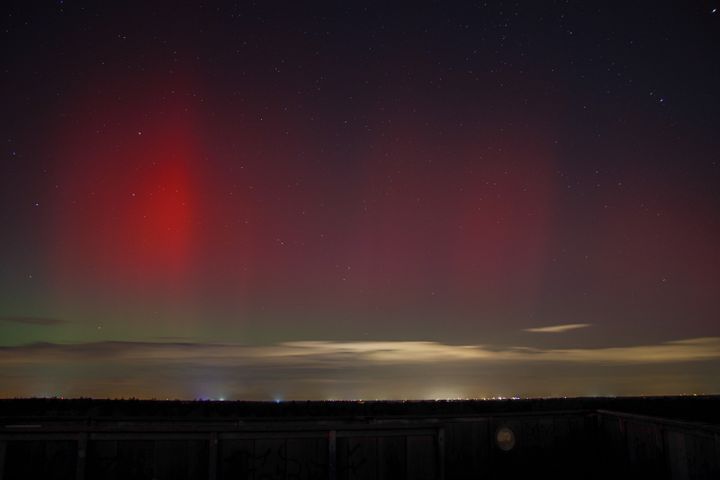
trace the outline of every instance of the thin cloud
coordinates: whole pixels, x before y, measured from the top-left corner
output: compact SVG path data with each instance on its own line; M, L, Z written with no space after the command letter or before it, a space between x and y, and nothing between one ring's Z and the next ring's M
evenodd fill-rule
M720 337L703 337L646 345L622 347L554 349L531 348L518 346L500 349L483 345L453 345L435 342L410 341L348 342L315 341L289 342L265 346L189 343L125 342L100 342L80 344L64 344L42 343L23 346L0 347L0 365L43 364L71 364L91 361L95 363L109 362L115 365L179 365L213 367L294 367L333 368L390 364L399 365L455 364L459 363L476 364L485 362L518 363L553 362L574 364L649 364L715 360L720 359Z
M550 326L524 329L524 331L536 333L563 333L567 331L579 329L586 328L591 326L591 324L581 323L576 324L565 324Z
M24 316L0 316L0 323L11 323L28 325L47 326L55 326L70 323L67 321L62 319L46 317Z

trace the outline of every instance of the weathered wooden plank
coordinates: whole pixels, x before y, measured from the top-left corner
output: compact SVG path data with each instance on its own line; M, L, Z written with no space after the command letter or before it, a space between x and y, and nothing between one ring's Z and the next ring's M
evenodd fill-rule
M328 480L337 480L337 438L335 429L328 432Z
M670 477L675 480L685 480L689 479L688 461L685 446L685 434L682 432L666 430L664 434L666 460L669 471Z
M76 441L55 441L51 442L39 441L16 441L7 443L6 450L4 480L25 480L29 479L70 480L75 480L77 458Z
M14 434L29 433L39 435L60 435L67 438L77 438L77 433L103 434L160 434L164 433L193 435L206 438L209 433L216 432L220 434L244 433L253 437L274 436L294 437L308 435L322 436L329 430L339 430L352 435L356 432L381 432L396 431L398 435L408 430L423 430L428 433L437 428L438 419L414 418L410 420L394 420L371 419L364 421L313 420L309 421L285 420L261 422L249 421L193 422L182 421L174 422L166 420L144 421L109 419L94 419L90 425L82 418L76 422L62 421L50 422L46 419L41 423L24 422L3 425L0 420L0 439L8 439Z
M255 470L254 463L254 441L249 439L233 439L229 440L221 440L219 444L219 452L218 469L219 473L218 478L222 480L239 480L252 479Z
M87 445L88 441L87 434L81 434L81 435L77 443L77 445L76 475L75 476L76 480L85 480L86 476Z
M561 416L553 419L554 441L553 451L550 456L552 460L548 468L549 475L558 478L576 478L596 471L596 466L589 466L597 463L597 458L604 458L598 449L592 433L591 435L585 417L577 416ZM592 454L592 458L588 457Z
M574 477L578 478L578 473L583 471L583 466L579 461L576 448L577 443L573 437L571 428L572 417L567 416L552 418L553 426L552 425L553 434L553 451L548 454L547 476L550 478L568 478L568 474L571 470Z
M46 467L43 479L59 480L60 479L75 479L77 474L78 452L78 445L76 441L61 441L59 442L48 442L45 446L45 453L44 462Z
M338 465L337 478L344 480L366 480L375 479L377 475L377 437L347 437L338 439Z
M255 478L259 480L284 480L286 473L286 460L287 456L286 445L286 440L282 439L257 439L255 442L255 453L254 458Z
M6 442L15 441L77 441L79 433L42 433L20 432L22 433L17 433L5 434L7 433L0 434L0 441L8 441Z
M168 480L172 479L183 480L187 479L188 459L187 445L186 441L172 440L156 441L154 448L154 478L158 480Z
M380 480L389 480L402 479L406 478L406 442L405 437L393 436L387 437L378 437L378 442L377 446L378 454L378 465L377 478Z
M554 429L554 423L552 418L544 417L539 417L535 419L523 421L520 435L523 441L523 445L528 455L529 459L534 460L542 456L546 456L555 449L556 443L556 439Z
M635 414L604 410L601 409L596 412L602 416L614 417L636 422L647 423L671 429L699 435L712 436L715 434L720 434L720 425L704 424L664 418Z
M667 472L665 468L663 445L663 440L659 426L644 422L628 421L626 425L626 431L629 465L629 472L635 476L644 476L648 478L661 479L667 477Z
M117 470L118 472L117 479L150 480L154 478L154 441L118 441Z
M217 434L220 441L227 439L247 439L270 438L282 439L293 438L299 438L318 439L327 438L328 432L326 431L310 431L306 432L296 431L279 431L277 432L218 432Z
M314 438L310 439L287 439L287 472L286 476L288 480L327 480L328 476L328 467L327 463L328 449L328 443L326 439L321 439Z
M362 430L337 430L337 438L348 437L357 438L359 437L400 436L404 437L410 435L436 435L437 431L437 428L430 428L421 429L417 428L395 429L396 428L381 429L376 426L370 426Z
M603 415L600 418L599 434L601 437L601 448L602 456L606 461L600 462L597 466L601 473L608 475L617 475L617 472L628 472L628 461L626 435L626 419Z
M437 477L437 455L435 441L435 437L428 435L419 436L413 435L407 437L407 476L408 480L435 480Z
M481 472L486 470L488 466L489 449L488 434L488 421L481 420L474 422L457 422L447 423L445 427L445 474L447 480L468 480L480 478Z
M573 425L571 425L573 418L568 416L552 418L553 424L553 434L555 447L559 454L567 455L574 445L573 430L572 432Z
M154 448L154 475L156 480L188 480L208 477L208 442L193 440L185 441L171 440L156 442Z
M0 480L3 480L4 476L5 468L5 462L6 446L7 442L1 439L0 444Z
M44 442L40 441L12 441L8 442L6 451L5 480L10 480L40 477L44 472L38 468L44 457Z
M202 440L207 441L208 437L208 433L201 434L195 433L163 432L157 432L151 433L139 432L131 433L93 433L89 434L89 439L94 440L106 440L129 441L153 441L176 440Z
M88 451L86 467L86 478L93 479L115 480L118 479L118 452L117 441L89 441L87 451Z
M563 457L559 457L559 453L557 447L557 437L555 434L553 417L538 417L531 420L523 421L523 425L519 434L523 442L523 452L524 456L523 473L530 476L537 471L539 465L542 465L544 470L552 476L557 476L562 469L561 463L567 460Z
M705 436L685 434L685 441L689 478L696 479L716 479L720 478L720 456L716 446L715 439Z
M442 426L438 430L436 438L436 443L438 471L438 476L437 476L439 480L445 480L446 477L445 472L445 430Z
M218 448L219 440L217 432L212 432L209 437L207 445L207 449L208 453L206 457L208 466L207 472L209 480L216 480L218 475Z

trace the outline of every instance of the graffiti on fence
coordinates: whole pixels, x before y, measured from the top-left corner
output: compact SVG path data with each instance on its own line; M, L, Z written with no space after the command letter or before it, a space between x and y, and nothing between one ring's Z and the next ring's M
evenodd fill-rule
M296 456L288 453L287 443L283 441L277 445L261 447L255 442L253 450L247 449L236 450L230 455L224 458L223 471L233 476L238 474L259 480L326 480L328 464L307 456Z

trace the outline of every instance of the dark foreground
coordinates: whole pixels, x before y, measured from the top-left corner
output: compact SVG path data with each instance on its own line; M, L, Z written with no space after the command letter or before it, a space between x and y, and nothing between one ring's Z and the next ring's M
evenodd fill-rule
M41 478L46 479L427 479L588 478L720 478L720 397L716 396L681 397L542 399L475 401L362 402L183 402L177 401L21 399L0 401L0 480Z

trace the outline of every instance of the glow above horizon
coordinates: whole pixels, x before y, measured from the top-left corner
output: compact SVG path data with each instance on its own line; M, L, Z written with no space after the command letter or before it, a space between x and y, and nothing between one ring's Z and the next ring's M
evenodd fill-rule
M414 398L718 392L720 254L718 141L720 64L712 48L718 39L717 17L691 4L680 11L624 6L625 23L608 38L604 28L612 14L587 10L588 6L531 6L513 11L467 4L407 13L392 8L271 11L260 5L228 8L137 6L75 5L7 6L9 54L4 61L5 149L0 171L0 267L0 396L39 395L51 390L65 395L211 398ZM657 42L671 42L676 48L660 57Z

